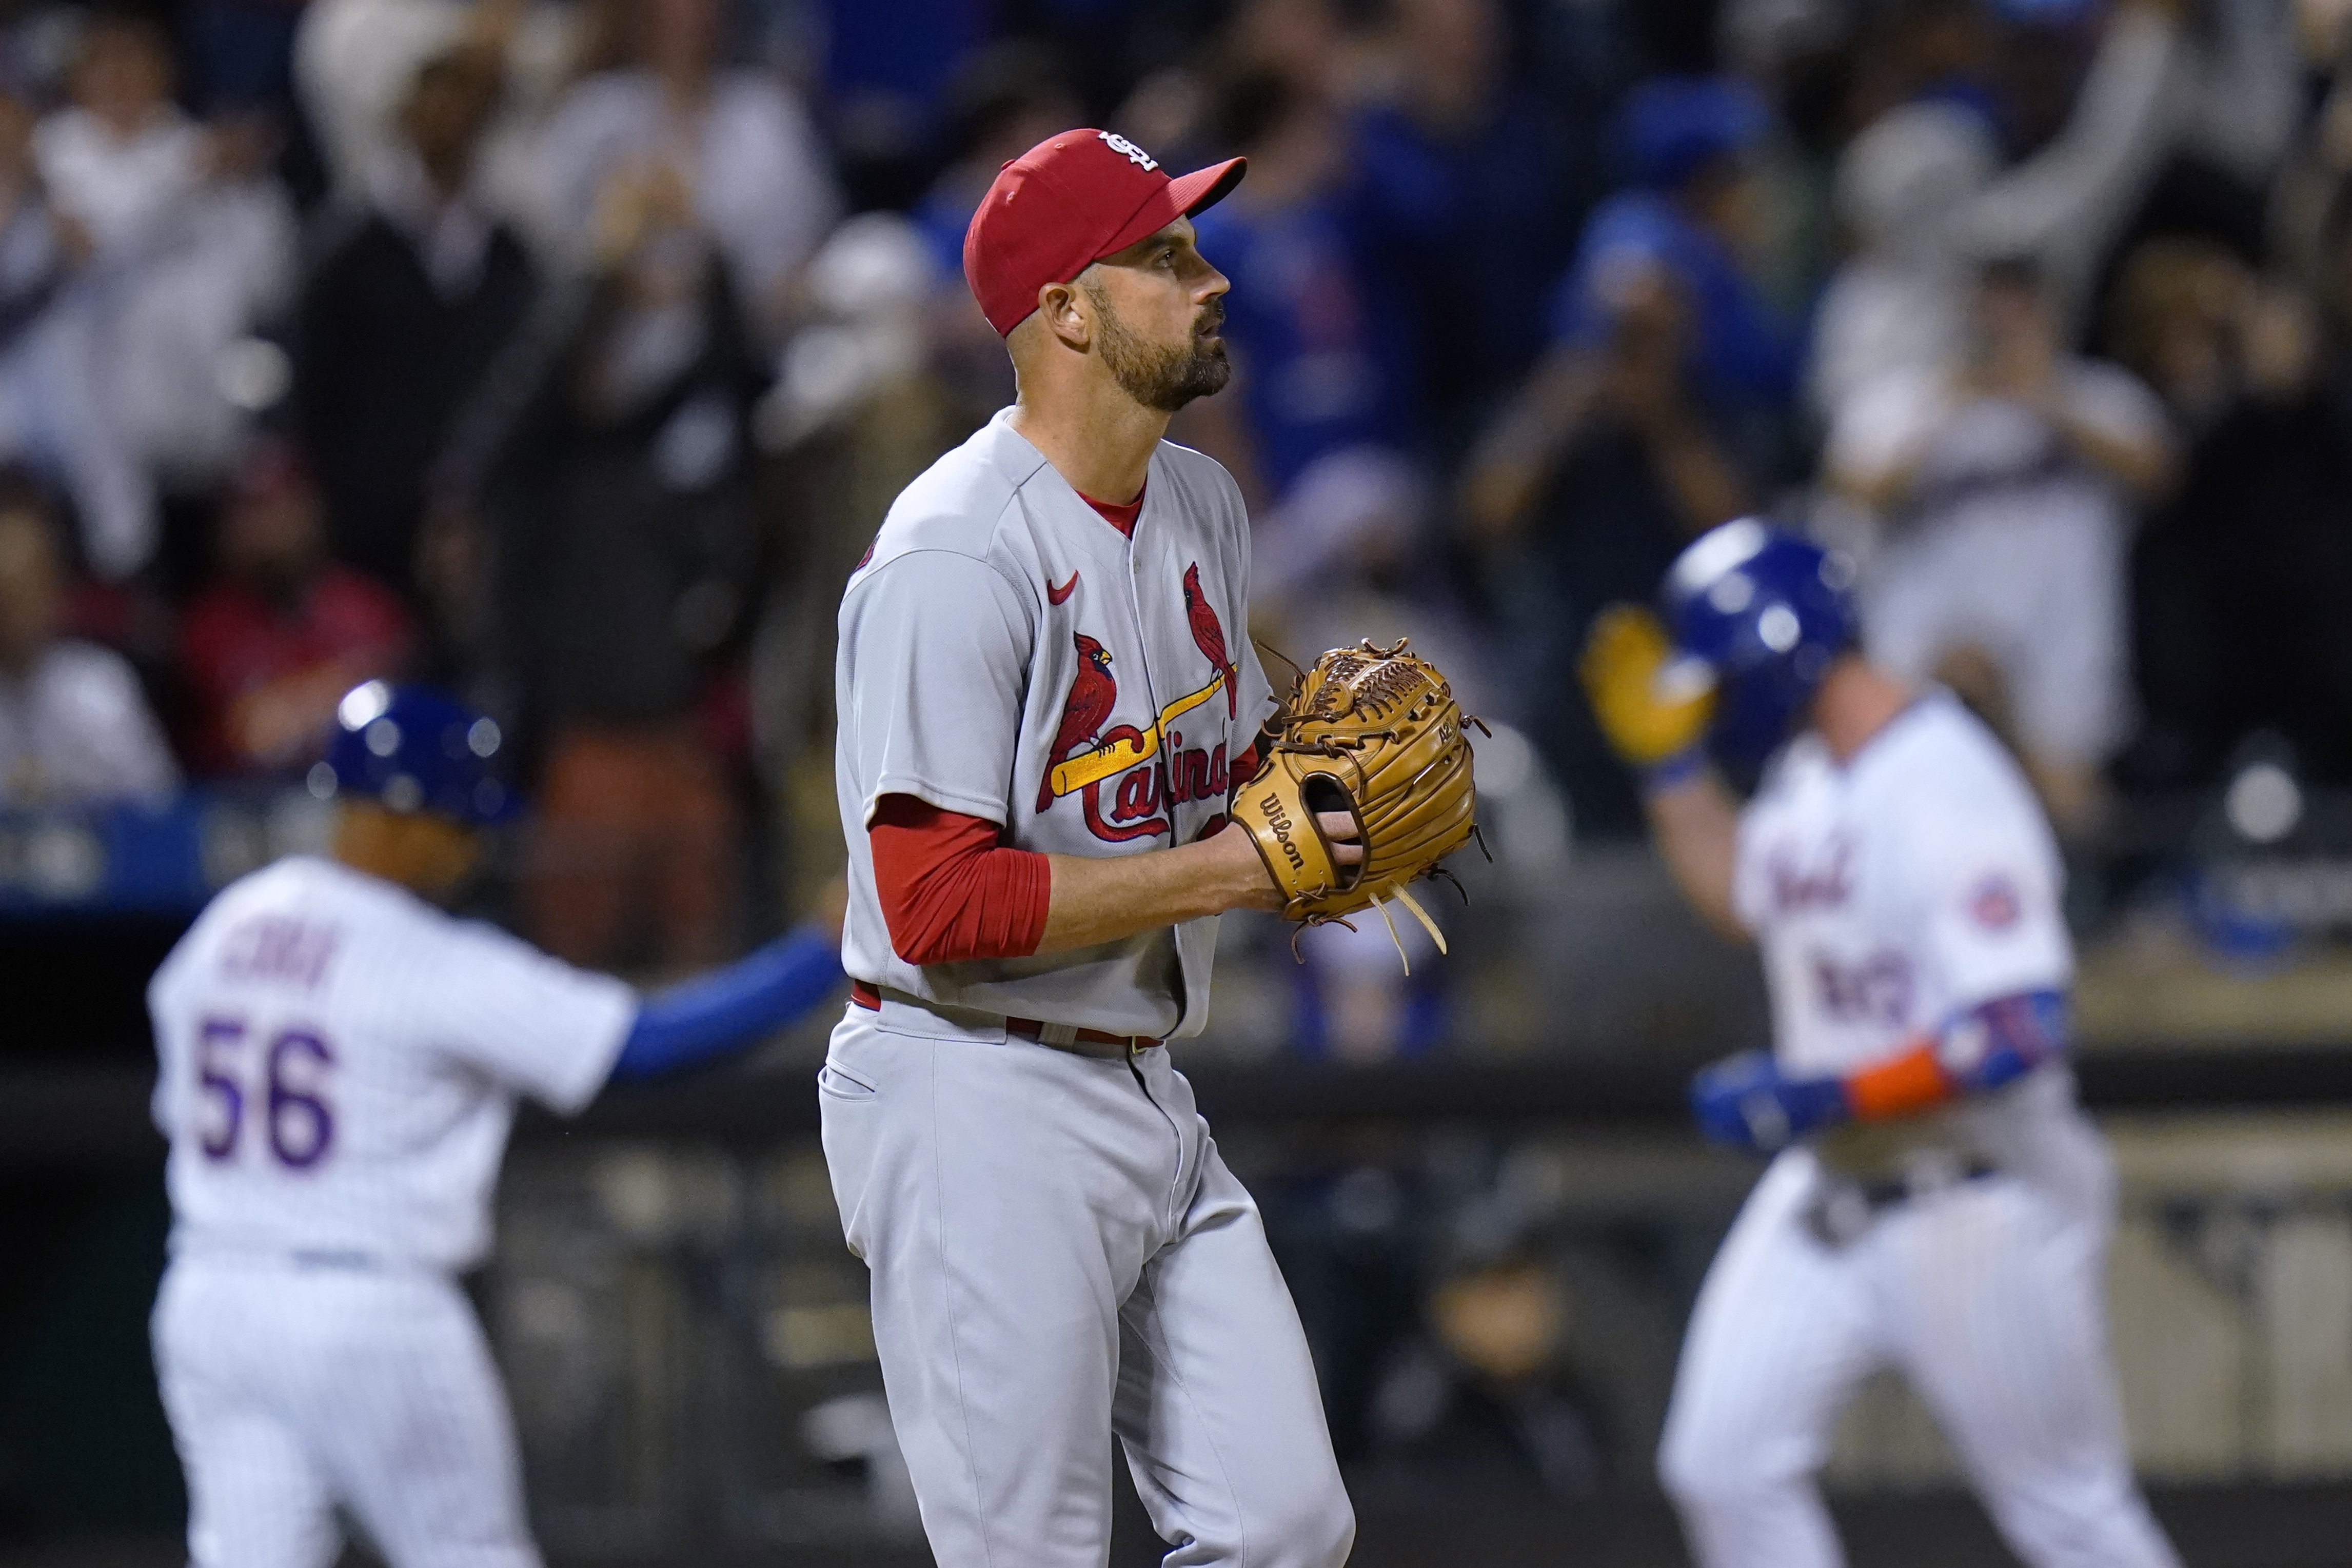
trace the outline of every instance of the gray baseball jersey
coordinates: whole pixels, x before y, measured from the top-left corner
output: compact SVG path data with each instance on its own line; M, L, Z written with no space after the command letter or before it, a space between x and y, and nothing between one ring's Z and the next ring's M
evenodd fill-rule
M1141 512L1128 533L1096 511L1011 425L1008 412L904 491L847 588L840 617L838 791L852 866L845 967L883 991L879 1008L847 1007L820 1077L824 1148L847 1242L870 1265L876 1339L894 1421L940 1568L1089 1568L1108 1551L1112 1433L1163 1538L1189 1542L1171 1562L1339 1568L1353 1532L1303 1333L1249 1197L1225 1168L1165 1047L1151 1044L1112 1062L1007 1036L1007 1016L1157 1038L1197 1032L1206 1013L1216 921L1207 918L1051 957L910 967L893 953L876 890L866 828L879 797L899 792L1001 824L1011 845L1098 858L1196 841L1222 818L1231 770L1272 706L1245 631L1249 564L1245 511L1232 479L1208 457L1163 442L1150 458Z
M912 967L894 953L877 894L866 831L878 799L896 792L1003 825L1008 845L1101 858L1193 841L1223 820L1231 768L1273 706L1270 690L1246 635L1250 542L1245 508L1234 482L1212 458L1164 441L1151 456L1140 514L1129 537L1095 510L1011 424L1007 409L903 491L846 588L839 617L837 794L849 851L851 891L843 956L850 976L934 1004L1160 1039L1198 1033L1205 1019L1217 921L1213 916L1053 956Z

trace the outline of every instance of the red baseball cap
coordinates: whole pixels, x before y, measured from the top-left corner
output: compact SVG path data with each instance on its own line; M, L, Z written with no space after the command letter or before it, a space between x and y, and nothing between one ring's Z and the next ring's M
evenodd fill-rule
M1051 136L1001 169L973 215L964 238L963 265L968 282L990 324L1004 336L1035 310L1038 289L1052 283L1071 281L1089 265L1140 241L1179 218L1204 210L1229 193L1242 180L1246 162L1237 157L1171 180L1153 157L1117 133L1083 127Z

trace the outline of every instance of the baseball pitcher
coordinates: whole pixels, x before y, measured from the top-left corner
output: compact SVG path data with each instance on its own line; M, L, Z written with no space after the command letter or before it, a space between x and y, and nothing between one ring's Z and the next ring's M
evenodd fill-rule
M2021 772L1987 729L1946 693L1909 689L1859 655L1845 561L1751 519L1705 534L1679 557L1664 589L1670 629L1636 609L1605 612L1588 644L1584 674L1604 730L1645 774L1646 803L1661 850L1691 902L1715 925L1759 943L1772 1004L1775 1049L1720 1062L1696 1080L1693 1103L1710 1137L1773 1157L1711 1266L1687 1332L1660 1456L1661 1474L1706 1568L1833 1568L1843 1558L1814 1481L1842 1406L1866 1374L1898 1368L1937 1416L2008 1542L2032 1568L2174 1568L2177 1561L2134 1486L2105 1332L2103 1276L2115 1186L2105 1145L2076 1107L2066 1059L2071 951L2060 908L2062 872L2050 831ZM1743 810L1710 769L1714 753L1769 766Z
M342 1548L335 1510L348 1510L394 1568L535 1568L509 1416L480 1327L453 1275L478 1263L490 1245L489 1199L519 1094L570 1114L607 1083L682 1069L751 1044L825 998L841 976L832 933L807 926L719 972L647 1000L617 979L574 969L493 928L455 919L436 905L461 887L481 852L480 828L510 813L514 799L489 768L502 743L496 724L435 692L369 682L343 698L325 773L340 801L333 859L291 857L247 876L218 894L154 975L148 996L160 1065L152 1113L170 1144L171 1257L152 1320L158 1380L190 1490L189 1557L194 1568L325 1568Z
M1228 379L1219 326L1227 282L1195 248L1189 216L1229 193L1244 172L1239 160L1171 180L1150 155L1115 134L1080 129L1052 137L1003 169L968 229L966 277L1015 363L1019 400L904 491L847 587L839 614L837 790L852 870L844 959L855 987L820 1079L824 1145L849 1246L870 1266L875 1328L892 1415L941 1568L1100 1568L1108 1547L1114 1432L1172 1564L1336 1568L1354 1533L1300 1326L1252 1200L1225 1166L1162 1042L1202 1028L1220 912L1286 904L1253 832L1226 828L1232 784L1257 772L1259 730L1276 706L1248 637L1249 528L1236 485L1214 461L1161 439L1171 413ZM1353 818L1343 810L1281 817L1268 841L1311 833L1341 866L1364 863Z

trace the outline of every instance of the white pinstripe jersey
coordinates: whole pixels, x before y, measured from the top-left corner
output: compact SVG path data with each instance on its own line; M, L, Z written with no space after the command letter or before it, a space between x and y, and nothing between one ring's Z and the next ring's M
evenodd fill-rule
M2030 787L1993 735L1946 692L1926 694L1842 767L1816 734L1806 732L1782 752L1741 818L1735 883L1737 910L1759 943L1772 1007L1776 1050L1783 1068L1798 1075L1844 1074L1898 1051L1971 1007L2019 992L2067 988L2073 957L2062 911L2063 872L2053 839Z
M177 945L150 983L148 998L160 1064L152 1115L171 1144L166 1177L174 1212L173 1250L331 1253L450 1270L475 1263L490 1242L489 1199L519 1092L568 1113L581 1108L604 1082L640 1003L625 983L568 967L496 928L451 917L393 884L326 860L298 856L257 872L222 891Z

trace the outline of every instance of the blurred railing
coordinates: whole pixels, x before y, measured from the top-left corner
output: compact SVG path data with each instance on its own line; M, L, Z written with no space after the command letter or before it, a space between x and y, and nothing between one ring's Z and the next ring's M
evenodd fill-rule
M325 849L332 809L305 791L263 789L196 789L160 807L129 802L80 810L0 812L0 919L30 920L131 914L192 916L220 886L280 855Z
M1406 1116L1323 1126L1219 1104L1213 1082L1202 1096L1230 1156L1258 1196L1307 1325L1349 1468L1394 1508L1443 1511L1472 1496L1540 1503L1645 1490L1682 1322L1706 1263L1753 1174L1666 1125L1493 1125ZM653 1541L733 1551L911 1541L909 1498L880 1404L862 1269L842 1250L820 1150L804 1132L752 1149L626 1137L530 1141L511 1160L502 1199L502 1244L483 1295L514 1393L542 1530L558 1554L621 1556ZM2124 1176L2123 1216L2111 1267L2114 1334L2137 1460L2155 1481L2263 1483L2352 1480L2352 1112L2143 1113L2108 1118ZM1949 1487L1960 1479L1948 1449L1908 1392L1887 1377L1868 1385L1843 1426L1828 1480L1848 1494ZM1524 1434L1489 1425L1496 1410L1538 1413ZM1480 1470L1467 1477L1457 1455L1475 1436Z

